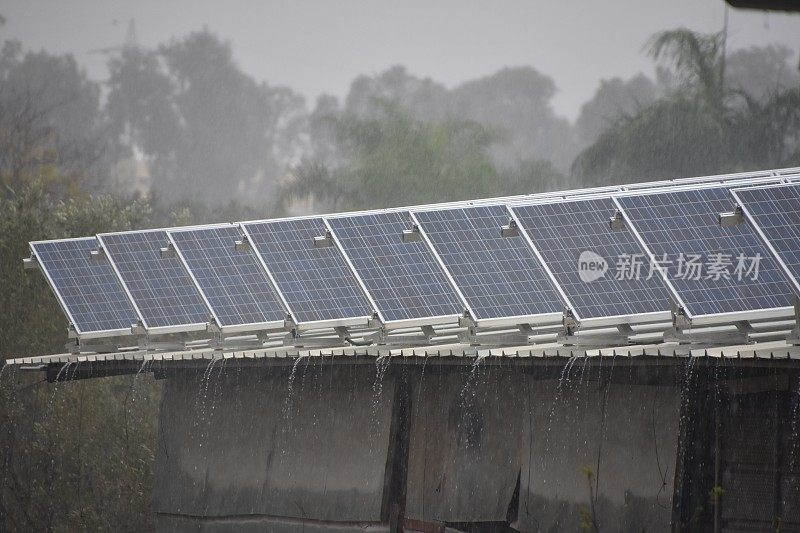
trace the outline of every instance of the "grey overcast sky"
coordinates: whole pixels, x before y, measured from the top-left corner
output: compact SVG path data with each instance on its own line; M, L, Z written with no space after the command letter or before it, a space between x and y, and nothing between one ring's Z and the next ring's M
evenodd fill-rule
M8 21L0 31L0 39L17 38L28 48L73 53L94 79L105 78L105 56L88 51L122 43L129 19L135 19L139 44L148 47L205 27L232 43L235 60L251 75L272 84L286 84L305 94L311 104L324 91L342 97L357 74L375 74L394 64L404 64L413 74L430 77L449 86L492 73L505 66L530 65L555 79L559 91L553 103L557 112L574 120L582 103L592 96L601 78L629 77L639 72L652 73L652 63L642 52L642 46L655 31L683 27L706 32L718 31L723 25L725 6L723 0L566 0L544 1L498 0L481 2L470 0L277 0L255 1L231 0L2 0L0 12ZM781 44L800 51L800 16L729 9L729 42L732 49L754 45Z

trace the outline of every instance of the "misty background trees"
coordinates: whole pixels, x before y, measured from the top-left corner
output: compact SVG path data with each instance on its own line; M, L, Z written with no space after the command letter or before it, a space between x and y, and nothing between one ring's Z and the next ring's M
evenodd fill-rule
M434 79L417 77L398 64L378 74L357 76L344 99L324 94L312 103L291 88L255 80L236 65L228 43L205 29L144 50L133 42L108 51L108 80L90 80L72 57L26 50L21 42L5 41L0 58L0 177L14 191L35 180L51 179L84 194L133 195L166 205L225 206L268 214L395 205L778 166L797 163L797 96L800 80L791 50L777 46L726 51L723 34L699 35L686 30L664 31L644 46L656 64L655 80L641 74L628 79L604 79L573 123L555 113L550 102L558 90L552 79L531 66L510 67L448 89Z
M699 35L683 29L660 33L644 46L656 64L656 75L603 79L574 122L557 115L550 104L558 89L552 79L532 66L511 67L449 88L433 79L417 77L400 65L354 79L345 98L324 95L311 103L291 88L253 79L234 62L229 44L205 29L146 50L131 43L108 52L108 79L92 81L72 56L29 50L22 43L5 40L0 55L0 185L0 354L4 358L60 352L66 339L66 323L42 276L22 271L28 241L86 235L107 231L432 202L774 167L800 165L800 80L793 51L777 46L726 51L723 34ZM148 509L159 385L148 377L127 377L48 385L32 374L0 374L0 529L14 531L49 529L145 530L150 528Z

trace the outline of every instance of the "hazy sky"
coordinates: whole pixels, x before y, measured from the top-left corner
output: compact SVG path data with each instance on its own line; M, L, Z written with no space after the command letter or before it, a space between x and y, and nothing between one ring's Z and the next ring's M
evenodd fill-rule
M512 1L430 0L426 1L350 0L213 1L209 0L2 0L0 12L8 21L0 31L0 38L18 38L29 48L73 53L95 79L105 78L105 56L88 51L122 43L129 19L134 17L140 45L149 47L205 26L233 44L234 57L244 70L259 80L289 85L308 96L310 106L320 93L327 92L343 97L355 75L377 73L394 64L403 64L415 75L428 76L450 87L463 81L492 73L505 66L529 65L554 78L560 91L553 103L558 112L574 120L582 103L592 96L601 78L653 72L651 62L641 51L648 37L656 31L683 26L706 32L719 30L724 23L724 0L588 0ZM730 48L779 43L800 51L800 16L729 9Z

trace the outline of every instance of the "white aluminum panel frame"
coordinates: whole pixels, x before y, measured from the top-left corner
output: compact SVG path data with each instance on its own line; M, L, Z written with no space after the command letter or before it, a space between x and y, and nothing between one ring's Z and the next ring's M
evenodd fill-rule
M672 314L670 310L626 315L613 315L598 317L581 317L579 311L570 305L573 314L580 325L588 327L601 327L626 324L627 325L645 324L671 320ZM546 265L546 261L543 258L514 211L514 207L522 207L530 205L546 205L589 201L594 200L611 200L618 209L621 208L612 195L604 192L597 194L591 194L576 196L555 198L533 202L527 202L507 205L508 211L514 214L514 219L520 229L524 233L539 257L541 262ZM636 228L629 227L635 239L652 262L654 259L649 249L645 246ZM666 289L678 305L682 305L675 289L670 283L666 283ZM547 265L546 267L549 274L555 280L554 276ZM563 296L569 300L565 292ZM638 194L629 194L633 196L638 196ZM560 284L556 285L561 288Z
M386 321L381 311L378 307L374 298L366 286L347 253L338 238L338 237L330 224L327 217L320 217L321 218L326 229L330 234L334 245L337 246L345 261L371 305L373 306L373 310L381 324L386 325ZM305 218L312 218L310 217L302 217Z
M409 319L391 320L387 321L354 265L351 259L342 245L332 226L330 225L329 218L345 218L359 216L362 214L374 214L384 212L411 212L406 210L378 210L376 211L367 211L359 214L353 213L349 213L345 215L332 217L325 216L321 217L335 244L338 247L365 294L374 308L380 322L386 330L406 328L428 325L441 325L455 323L460 319L460 315L441 315L426 317ZM445 275L449 277L449 273L445 270Z
M741 311L700 315L692 314L669 279L667 273L658 268L676 300L676 304L683 309L691 325L708 325L729 323L734 321L770 319L795 315L793 306L747 311ZM618 198L634 196L644 196L669 193L720 188L727 188L730 194L734 186L725 183L702 183L673 188L642 191L631 191L611 196L617 207L623 214L626 224L634 233L647 253L650 260L658 264L651 250L644 241L635 225L627 215ZM744 185L774 184L780 179L772 175L768 178L761 177L742 180Z
M298 321L296 315L292 312L288 302L281 291L279 285L254 242L247 228L247 224L254 224L275 222L279 219L250 222L242 222L238 224L244 234L247 238L254 253L262 267L267 274L273 286L276 290L285 306L288 310L296 326L299 331L306 331L314 329L319 329L341 327L355 327L368 325L372 316L345 317L336 319L332 319L309 321ZM360 287L363 293L363 286L358 278ZM323 217L316 216L312 218L318 218L324 221ZM374 305L374 302L368 298L369 302ZM339 247L339 251L344 255L343 251ZM330 229L325 221L325 227ZM333 244L338 247L338 241ZM295 220L298 218L292 218L291 220Z
M790 183L781 183L769 185L738 188L730 190L732 196L756 232L790 280L797 297L800 298L800 283L773 245L749 210L746 203L738 196L737 191L745 190L758 190L791 186L790 187L800 188L800 184Z
M148 326L146 321L122 276L107 246L103 239L104 236L108 236L160 231L168 234L171 228L156 228L152 229L138 230L115 232L109 232L97 234L97 239L113 269L139 316L143 327L146 331L146 335L159 335L166 334L199 331L207 330L208 322L196 323L190 323L177 325L154 327ZM186 272L186 264L182 261L179 262ZM181 229L189 230L192 227L186 227ZM192 276L192 282L196 284Z
M87 331L83 331L79 328L62 295L58 289L46 267L39 259L35 249L35 245L59 242L90 240L98 241L97 237L76 237L78 238L56 239L42 240L29 242L29 246L32 256L36 258L37 265L44 275L47 282L54 294L62 310L69 320L69 325L74 329L77 339L82 340L105 338L119 336L131 336L132 332L130 327L122 329ZM143 319L137 308L126 291L126 294L139 320ZM114 270L115 275L120 283L122 283L116 271Z
M423 209L408 210L413 221L420 229L420 233L453 287L469 312L472 320L478 328L490 328L521 325L525 324L534 326L560 324L564 316L563 311L550 313L542 313L527 315L493 317L478 319L449 270L444 263L423 228L415 213L440 210L434 205ZM562 306L570 307L571 303L560 286L554 279L549 269L544 263L541 256L529 237L520 227L520 233L544 270L549 279L562 299ZM443 207L442 210L463 209L478 207L500 207L506 210L507 214L516 221L519 226L519 222L506 204L502 203L488 203L477 205L466 205L454 207Z
M207 307L210 311L215 321L215 326L224 334L257 331L278 331L286 329L284 320L254 323L222 325L222 324L217 314L187 262L173 236L174 233L180 233L208 229L213 229L230 227L235 228L240 226L237 224L214 224L212 225L206 225L171 229L166 231L168 238L185 269L189 274L196 287L200 293ZM284 308L284 314L289 312ZM232 248L236 243L231 243Z

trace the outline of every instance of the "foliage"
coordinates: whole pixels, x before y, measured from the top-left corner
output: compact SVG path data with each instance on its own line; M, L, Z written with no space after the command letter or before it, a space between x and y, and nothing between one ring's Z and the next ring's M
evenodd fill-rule
M492 75L469 81L450 89L428 78L422 79L412 75L402 66L395 66L375 76L359 76L353 83L341 109L327 97L323 103L327 113L336 110L342 115L355 115L361 119L382 117L384 102L391 102L408 113L413 118L423 122L472 121L495 133L490 153L492 165L505 169L514 167L519 161L532 158L549 160L556 168L566 170L577 150L572 129L568 122L554 113L550 103L556 92L556 86L552 79L530 67L503 68Z
M614 183L627 183L652 179L663 179L681 176L711 174L734 169L726 151L725 132L722 125L709 114L698 112L695 102L681 96L662 99L633 116L620 119L613 127L603 133L595 143L580 154L573 165L573 170L587 186Z
M722 113L725 95L724 78L724 35L720 33L704 35L682 28L656 34L651 39L648 47L650 55L656 60L663 60L672 67L675 78L684 92L697 98L698 102L707 106L712 113Z
M109 378L52 384L9 370L4 374L0 391L0 513L0 528L4 531L150 531L153 527L149 501L153 479L153 460L160 385L145 375ZM74 366L64 369L63 376L77 370Z
M126 531L149 529L149 488L151 484L156 415L160 389L151 381L138 383L130 377L46 385L33 376L8 370L0 375L0 440L2 463L0 470L0 529L7 531L104 529ZM47 191L42 182L35 181L18 192L10 190L0 200L0 278L4 286L0 294L0 356L4 358L62 352L66 336L66 321L42 275L23 271L21 259L28 255L27 241L88 235L103 231L125 230L146 225L153 220L153 211L145 202L106 196L76 196L66 199ZM76 371L74 365L63 372Z
M745 49L735 50L725 60L725 82L732 91L746 94L762 103L775 94L800 85L800 73L793 63L793 52L788 48L781 46L754 47Z
M241 71L233 61L230 46L207 31L201 31L162 46L156 52L127 47L110 64L108 110L115 136L123 143L141 150L150 160L150 170L154 188L168 201L183 199L211 203L224 203L234 199L252 199L255 193L267 199L286 164L294 157L305 118L304 98L287 88L258 83Z
M527 192L558 186L563 178L549 163L535 160L524 161L512 172L501 172L491 163L490 150L496 138L496 133L474 122L448 119L437 122L414 119L394 102L381 102L383 113L366 118L348 114L330 118L338 148L350 162L339 169L330 169L318 161L306 160L294 170L292 181L284 188L284 200L324 199L323 208L338 209L355 209L418 204Z
M588 184L635 181L797 165L800 153L800 87L780 89L768 96L754 96L740 90L732 90L725 82L725 60L722 34L702 35L682 29L659 34L651 40L650 53L658 60L666 60L673 70L672 78L679 81L673 92L632 115L620 117L596 141L576 158L572 168L572 174ZM770 68L775 73L781 69Z
M109 146L106 140L107 123L100 107L100 86L89 80L71 55L55 56L42 52L28 52L23 54L21 44L15 41L6 41L0 52L0 185L17 189L34 179L53 185L57 181L59 186L73 191L79 188L98 187L109 172L111 166Z
M642 109L652 104L657 98L659 89L650 79L640 74L628 80L617 78L602 80L592 99L583 104L575 125L577 136L584 147L593 144L606 129L620 119L634 115Z

